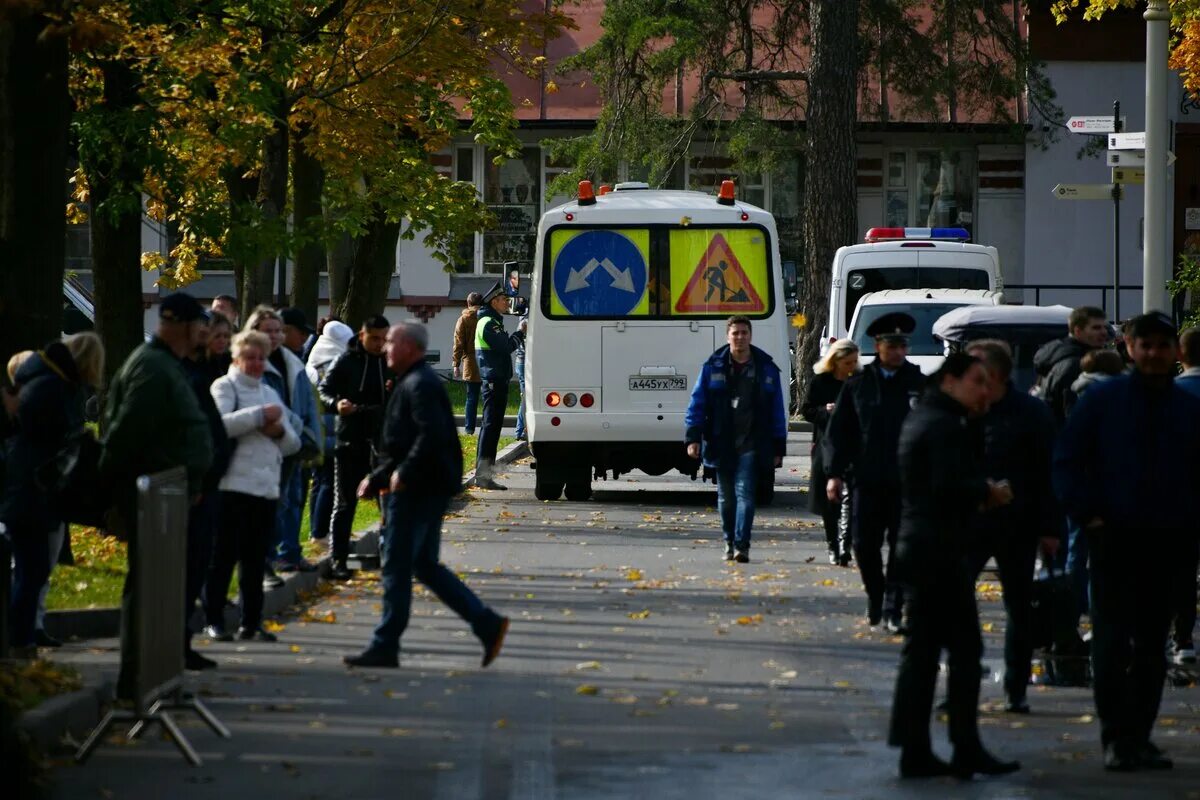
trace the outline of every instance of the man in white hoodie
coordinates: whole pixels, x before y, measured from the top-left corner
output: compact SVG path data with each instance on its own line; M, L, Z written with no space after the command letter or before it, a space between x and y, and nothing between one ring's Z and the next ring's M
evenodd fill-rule
M336 410L321 404L322 424L324 435L324 454L321 464L313 468L310 501L310 539L323 551L328 551L330 527L334 501L334 453L336 446ZM335 360L347 351L350 342L354 337L354 330L339 320L333 319L325 323L309 354L305 370L308 377L313 386L319 386Z

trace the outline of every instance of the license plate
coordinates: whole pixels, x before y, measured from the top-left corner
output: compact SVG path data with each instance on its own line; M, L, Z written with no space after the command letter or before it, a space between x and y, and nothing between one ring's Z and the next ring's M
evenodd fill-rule
M634 391L648 390L687 391L687 376L675 376L654 377L634 376L629 377L629 390Z

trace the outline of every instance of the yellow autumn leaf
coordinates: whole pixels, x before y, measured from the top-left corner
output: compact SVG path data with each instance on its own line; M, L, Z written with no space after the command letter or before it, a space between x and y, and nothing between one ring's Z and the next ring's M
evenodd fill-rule
M590 696L598 695L600 691L596 685L584 684L576 687L575 693L579 695Z
M641 570L631 568L625 573L625 578L630 581L642 581L644 576Z
M631 612L627 613L627 617L631 619L637 620L641 620L646 619L651 616L651 612L647 609L637 612Z

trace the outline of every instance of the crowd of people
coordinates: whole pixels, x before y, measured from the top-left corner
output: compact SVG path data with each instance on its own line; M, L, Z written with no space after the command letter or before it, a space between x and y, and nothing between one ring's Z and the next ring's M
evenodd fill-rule
M1083 306L1070 314L1067 337L1044 345L1034 356L1039 382L1029 394L1012 386L1013 349L1002 340L975 340L951 355L929 380L905 358L914 320L901 312L880 317L868 332L875 340L874 359L862 369L858 345L848 340L834 342L815 370L802 413L815 427L810 507L822 516L832 564L857 564L867 596L866 622L906 636L896 686L889 743L900 748L902 776L999 774L1020 768L985 751L976 724L982 646L974 586L985 564L994 559L1005 606L1004 685L1008 713L1030 713L1027 695L1033 652L1034 577L1067 573L1074 586L1073 604L1062 611L1076 624L1089 613L1092 680L1107 770L1169 769L1172 761L1150 740L1170 655L1180 664L1193 663L1200 544L1185 498L1200 476L1200 328L1178 332L1169 317L1153 312L1131 319L1113 341L1102 309ZM949 764L933 754L929 726L941 651L947 652L949 729L955 755Z

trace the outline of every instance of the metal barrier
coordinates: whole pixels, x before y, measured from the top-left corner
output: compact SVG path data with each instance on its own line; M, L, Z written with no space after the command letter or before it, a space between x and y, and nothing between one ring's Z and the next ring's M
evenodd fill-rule
M1041 305L1041 296L1043 291L1052 292L1060 291L1065 292L1099 292L1100 308L1107 313L1109 306L1109 296L1114 292L1114 286L1110 284L1005 284L1004 289L1006 295L1014 291L1032 291L1034 296L1034 305ZM1117 288L1121 291L1142 291L1143 287L1139 285L1122 285ZM1012 302L1013 297L1006 297L1008 302Z
M132 722L126 738L135 740L151 722L159 722L190 764L198 767L202 762L168 711L178 709L194 710L220 737L229 738L231 733L198 699L183 692L184 650L183 612L184 608L189 498L185 469L179 467L137 479L137 530L131 538L131 565L135 565L131 618L135 631L122 630L122 637L132 636L135 664L132 709L111 709L76 752L76 761L85 762L106 734L118 722Z

